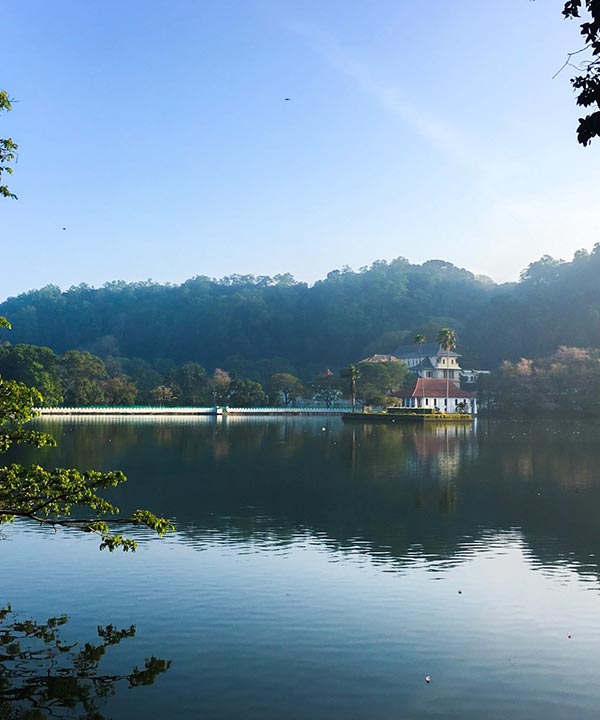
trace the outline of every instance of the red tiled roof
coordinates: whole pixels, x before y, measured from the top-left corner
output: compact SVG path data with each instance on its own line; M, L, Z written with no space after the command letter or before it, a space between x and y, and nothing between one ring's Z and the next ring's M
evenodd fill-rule
M393 394L397 397L406 398L417 397L440 398L446 398L446 393L447 383L446 379L419 378L410 386ZM451 398L475 398L475 395L460 388L454 383L451 380L448 384L448 396Z

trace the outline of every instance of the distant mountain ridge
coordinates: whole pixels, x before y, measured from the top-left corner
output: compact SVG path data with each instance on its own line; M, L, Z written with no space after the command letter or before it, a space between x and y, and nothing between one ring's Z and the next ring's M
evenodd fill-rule
M389 262L379 261L359 271L336 270L310 287L286 274L274 277L234 276L218 280L197 276L179 285L113 282L96 289L82 284L63 292L55 285L21 294L0 304L0 314L10 318L14 330L2 340L46 346L59 353L72 349L85 349L102 356L140 358L154 363L196 361L208 368L221 367L259 378L277 371L293 371L308 377L326 367L341 367L373 353L390 353L400 344L412 343L415 332L421 332L433 342L440 327L454 327L463 366L493 367L502 360L551 354L558 345L600 346L600 252L598 244L592 253L579 251L571 263L545 257L529 266L519 283L499 284L438 259L415 265L402 258Z

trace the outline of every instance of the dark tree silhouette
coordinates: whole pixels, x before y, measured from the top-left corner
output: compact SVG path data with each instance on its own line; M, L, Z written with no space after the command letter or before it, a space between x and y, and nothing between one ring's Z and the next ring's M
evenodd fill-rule
M67 616L52 617L41 623L31 619L20 619L9 606L0 609L0 717L4 720L43 720L48 717L69 720L105 720L99 708L104 700L114 694L117 685L126 684L130 688L153 684L157 677L169 669L171 662L153 656L145 660L143 668L134 667L131 672L124 674L112 674L103 671L100 666L109 648L136 634L135 625L120 630L111 625L97 628L98 642L81 644L64 642L60 635L68 620Z
M585 43L584 47L577 51L569 54L562 69L567 66L573 67L581 73L571 79L572 86L577 93L577 105L586 108L593 108L592 112L579 120L577 131L577 141L586 147L591 141L593 137L600 137L600 0L569 0L564 4L563 15L570 19L581 18L585 19L580 26L580 31ZM577 56L577 64L573 61Z

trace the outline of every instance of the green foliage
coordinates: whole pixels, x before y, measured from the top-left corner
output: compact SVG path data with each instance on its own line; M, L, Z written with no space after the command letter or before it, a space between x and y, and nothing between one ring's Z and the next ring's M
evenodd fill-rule
M594 137L600 136L600 3L596 0L567 0L564 5L563 14L566 18L571 19L579 18L585 13L586 17L580 26L580 31L584 41L584 48L576 53L570 53L565 64L576 68L581 73L570 80L573 88L577 93L577 105L586 108L594 108L593 112L580 119L577 131L577 141L586 147ZM578 65L572 65L571 60L573 55L578 55ZM582 51L587 51L588 56L580 56Z
M52 446L56 443L49 435L23 427L33 416L32 408L40 401L41 397L37 390L27 387L25 384L0 378L0 452L4 453L14 444L26 444L36 447Z
M110 406L114 407L119 406L129 406L134 404L138 395L138 390L134 382L124 375L116 375L102 382L101 386L104 393L106 403Z
M362 405L377 405L384 406L392 403L392 395L403 387L407 379L408 369L405 363L393 361L385 362L360 362L359 367L360 374L356 384L357 396L361 399Z
M110 372L130 375L140 390L140 401L156 385L177 385L186 396L182 378L170 377L170 372L192 360L210 373L218 367L237 377L255 380L266 387L274 374L287 373L309 382L322 367L341 368L366 356L365 348L382 336L390 353L398 344L400 328L407 343L434 317L439 328L439 316L460 315L444 322L458 328L476 316L496 286L480 282L473 274L447 263L426 263L420 267L401 259L389 262L379 262L358 272L333 273L312 287L302 283L270 281L251 277L217 280L196 277L178 286L164 286L153 283L111 283L97 290L81 285L62 292L54 285L7 300L0 307L0 313L12 317L14 342L49 347L59 355L75 348L98 353L102 347L111 351L101 359L108 368L110 354L118 349L119 359L112 355ZM162 377L150 382L139 379L155 371ZM468 349L469 336L461 332L461 351Z
M595 416L600 414L600 351L574 347L563 346L550 356L535 361L523 358L517 363L505 361L487 382L482 394L490 411L507 415L531 415L542 414L581 415Z
M443 328L439 331L437 340L439 345L444 351L449 352L456 348L456 337L454 331L450 328Z
M179 397L175 388L168 386L161 385L151 389L149 396L151 404L159 406L170 406L175 405Z
M48 717L68 720L105 720L99 709L104 699L114 694L117 685L127 683L130 688L153 684L157 677L169 669L171 662L152 657L146 659L143 668L136 667L127 674L108 674L100 672L100 663L105 660L108 648L118 645L121 641L135 636L135 626L119 629L111 625L97 627L98 642L80 645L63 641L61 634L68 621L66 616L51 617L42 623L32 620L21 620L9 606L0 609L0 716L5 720L43 720Z
M272 375L286 373L310 382L325 365L337 371L373 353L364 349L391 353L400 341L409 345L419 333L435 341L440 328L453 328L460 336L461 366L492 369L505 359L550 356L559 345L600 347L600 245L591 252L577 252L571 262L543 258L530 266L519 283L496 285L444 262L413 265L402 260L376 264L359 272L338 273L310 287L299 283L280 285L246 279L230 282L196 278L176 287L149 283L113 283L97 290L80 286L63 292L52 286L7 300L0 307L0 313L10 313L16 327L11 336L17 342L48 347L59 356L74 347L92 348L96 340L113 334L124 357L102 357L107 375L100 382L115 375L127 375L138 387L137 403L150 404L153 387L170 387L179 404L215 405L214 390L227 403L227 388L212 386L212 368L221 368L236 379L252 379L267 388ZM73 384L65 372L59 375L61 394L67 398L62 383ZM102 398L103 388L92 388ZM7 378L21 379L1 370ZM55 378L47 365L43 368Z
M70 350L62 355L59 361L59 371L61 375L65 405L89 406L105 404L107 400L104 384L107 378L106 369L101 359L89 353L75 350Z
M343 385L342 380L336 377L329 371L316 378L312 385L314 393L314 399L325 404L327 407L331 407L333 403L343 397Z
M96 533L101 539L100 548L135 550L136 542L112 531L113 526L124 524L143 525L161 535L173 528L171 523L145 510L138 510L129 518L119 517L119 509L100 495L101 491L118 485L127 479L120 471L102 472L59 468L48 470L38 465L26 466L13 464L0 468L0 524L10 522L18 517L55 527L73 528L88 533ZM35 414L33 408L41 402L40 392L20 382L0 378L0 452L4 453L16 444L27 444L35 447L54 446L56 441L48 434L25 427ZM95 363L90 358L74 356L70 358L76 364L80 361ZM75 508L89 514L84 517L71 517ZM4 319L0 317L0 326L9 327Z
M544 255L541 259L532 263L525 269L521 272L520 276L522 280L528 280L533 284L537 284L541 285L550 283L559 276L559 267L564 264L564 260L557 260L548 255Z
M228 405L235 407L256 407L268 405L268 398L263 389L261 384L251 380L235 379L230 384L228 394Z
M229 396L231 377L229 373L219 368L216 368L208 384L208 392L214 405L222 405L227 404Z
M391 330L384 333L368 344L360 355L366 356L370 356L374 354L392 354L397 347L409 343L414 334L411 330Z
M36 388L42 396L41 404L48 406L58 406L63 402L62 385L58 367L58 358L50 348L43 348L30 345L6 346L0 346L0 376L15 380Z
M186 362L182 366L172 369L169 375L171 381L171 385L176 388L175 394L182 405L189 406L197 406L211 403L207 400L208 390L208 380L206 371L200 364L193 362Z
M0 196L16 199L16 195L10 191L7 185L2 183L2 177L3 173L11 175L13 171L11 164L16 157L16 152L19 146L10 138L0 138ZM9 112L12 108L11 101L6 91L0 89L0 114L4 111Z
M298 398L306 395L306 389L299 378L289 373L277 373L272 376L269 385L269 398L274 405L279 405L281 402L286 407Z

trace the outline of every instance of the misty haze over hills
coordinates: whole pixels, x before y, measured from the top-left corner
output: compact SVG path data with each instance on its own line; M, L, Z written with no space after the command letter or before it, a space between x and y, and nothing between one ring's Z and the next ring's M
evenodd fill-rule
M600 347L600 248L597 244L592 252L579 251L570 263L545 257L529 266L520 282L502 285L438 259L415 265L400 257L391 262L379 261L359 271L335 270L312 286L297 281L289 274L270 277L232 276L218 280L197 276L179 285L161 285L152 281L133 283L117 281L96 289L81 284L64 292L54 285L15 296L0 304L0 314L10 318L14 329L3 341L48 346L58 353L71 349L86 349L100 356L139 358L152 362L198 362L208 368L220 367L258 378L280 370L294 371L308 378L326 367L338 368L374 352L390 352L401 342L411 342L416 331L434 340L440 327L449 326L455 329L464 367L493 367L503 360L548 355L560 345Z

